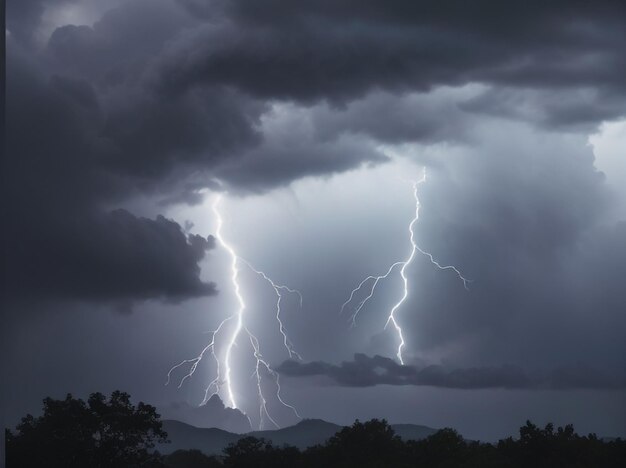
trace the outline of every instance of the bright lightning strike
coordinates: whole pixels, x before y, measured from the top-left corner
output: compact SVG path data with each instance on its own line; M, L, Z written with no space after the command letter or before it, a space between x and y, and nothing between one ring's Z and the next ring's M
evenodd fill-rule
M360 311L369 299L374 295L375 289L379 281L388 277L396 266L405 264L405 262L396 262L392 264L384 275L376 276L368 276L352 291L347 301L342 304L341 313L343 314L345 307L351 303L355 295L368 281L373 280L370 290L367 296L361 301L359 303L351 316L352 327L356 327L356 319Z
M211 340L195 358L184 360L171 368L167 375L166 386L170 382L172 374L175 370L183 366L190 365L188 373L182 377L178 385L179 389L186 380L192 377L200 363L208 352L213 357L216 363L216 376L205 389L205 395L201 405L205 404L213 395L218 394L224 385L228 399L227 404L233 408L238 408L233 384L231 359L233 350L242 331L248 336L252 349L252 354L256 362L253 377L256 377L259 406L259 428L262 429L265 420L270 421L275 427L279 426L269 412L267 406L267 400L263 392L262 371L271 377L276 389L275 396L279 403L293 412L297 418L301 418L295 407L282 400L279 376L271 367L261 354L259 340L245 325L245 316L246 304L241 292L238 263L243 263L269 283L277 295L276 316L285 347L290 358L296 357L301 360L300 355L296 352L281 319L281 302L285 292L298 295L301 308L302 306L302 296L299 291L274 282L267 274L254 268L249 262L238 256L234 249L224 238L222 234L223 221L219 208L222 197L218 195L211 206L217 221L215 236L221 246L226 250L230 257L230 276L237 302L237 309L233 314L221 321L216 330L210 332ZM222 364L216 353L216 340L228 323L234 320L234 325L227 338L224 357ZM222 365L225 371L222 377Z
M237 256L234 250L225 240L222 235L223 220L218 208L221 201L221 195L216 197L212 206L213 212L217 219L216 238L221 245L229 254L231 258L231 279L238 304L238 308L235 314L235 318L236 324L226 348L225 363L225 383L230 402L231 408L237 408L237 404L233 393L230 360L232 350L243 326L243 313L246 306L243 298L241 294L238 279L239 271L237 265Z
M256 378L257 382L257 386L260 403L259 407L260 427L262 427L264 416L276 427L281 428L272 417L267 409L267 403L262 391L262 381L260 373L260 368L263 367L273 378L277 389L276 392L276 396L279 402L284 406L292 410L296 417L301 418L295 407L286 403L282 398L280 394L281 389L280 385L279 376L262 357L260 351L258 339L247 330L256 360L255 370L253 374Z
M290 358L296 357L297 359L302 360L301 356L296 352L290 339L289 339L282 321L280 317L281 313L281 304L284 291L297 295L299 299L300 308L302 308L302 294L298 290L287 287L287 286L276 283L262 271L256 269L248 262L242 259L242 260L252 271L260 276L268 282L274 290L277 297L276 310L276 319L278 323L280 332L283 338L284 347L286 348Z
M387 278L397 266L401 266L400 273L403 285L403 292L399 300L391 307L385 326L385 330L392 323L397 333L399 342L396 355L400 363L404 364L402 352L405 344L403 331L396 319L396 313L408 297L408 279L406 275L406 269L412 262L417 251L427 257L432 264L437 268L441 270L450 270L454 272L463 283L464 289L469 290L468 285L471 281L463 276L459 270L454 266L450 265L442 265L434 259L433 255L419 247L416 242L414 236L414 227L419 218L420 203L418 193L418 186L426 181L426 172L424 168L422 176L419 180L413 183L413 193L415 201L415 215L409 225L409 238L411 246L411 250L409 255L405 260L395 262L390 266L385 274L377 276L368 276L352 291L347 301L342 305L341 312L352 303L356 294L368 285L369 291L365 297L354 308L350 319L353 327L356 325L356 319L359 313L366 303L373 297L376 287L380 281Z

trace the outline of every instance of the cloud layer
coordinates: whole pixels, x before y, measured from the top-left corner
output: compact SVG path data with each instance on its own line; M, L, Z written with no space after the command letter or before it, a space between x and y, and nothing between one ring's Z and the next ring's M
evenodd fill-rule
M304 363L292 360L284 361L278 369L283 375L291 377L328 377L334 383L341 386L358 387L366 387L380 385L401 385L428 386L463 389L478 389L495 388L518 389L540 388L563 389L584 388L589 389L626 388L626 380L608 377L593 369L585 368L560 368L549 372L529 374L520 367L509 365L494 367L479 367L448 369L438 365L421 366L401 365L392 359L377 355L370 357L363 354L355 354L353 361L344 361L337 365L317 361Z
M198 242L166 235L166 223L109 215L106 208L139 195L159 196L164 200L198 200L193 191L208 185L211 178L220 178L231 191L256 192L287 184L302 177L346 171L365 163L381 163L389 160L378 144L466 140L468 124L475 114L506 116L554 127L589 125L623 114L625 90L621 76L626 67L622 50L625 14L622 2L538 2L510 7L487 1L468 7L465 2L393 2L309 1L291 5L276 0L211 2L165 0L117 2L92 25L61 24L42 42L42 28L50 23L51 11L98 11L97 4L39 0L8 4L7 85L7 171L11 176L4 192L11 220L5 243L27 245L9 258L8 271L15 271L16 290L60 292L78 278L67 270L46 287L34 278L52 276L53 265L80 256L93 270L103 271L99 294L80 287L78 295L103 297L124 289L122 296L193 296L214 291L198 281L197 263L202 257ZM147 227L160 231L162 260L132 259L158 275L133 289L133 281L114 281L107 266L87 259L81 249L100 252L104 258L129 258L124 249L152 256L157 249L132 247L130 239L142 238L129 232ZM460 101L435 94L418 94L446 86L461 87L469 83L482 83L483 87ZM124 234L105 236L100 228L117 230L127 228L124 247L102 238L120 239ZM519 100L533 103L529 111L519 107Z

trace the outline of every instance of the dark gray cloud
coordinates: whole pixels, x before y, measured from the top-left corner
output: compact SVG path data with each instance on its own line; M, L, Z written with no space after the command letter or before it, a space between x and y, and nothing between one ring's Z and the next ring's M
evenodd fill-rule
M134 216L125 210L116 210L109 213L91 214L71 213L82 217L77 220L61 220L55 225L48 223L43 231L32 225L34 232L23 231L14 235L19 239L8 256L9 273L6 284L13 297L24 299L45 298L112 301L120 302L154 298L162 298L175 301L187 298L215 294L217 290L215 284L201 281L198 263L215 243L212 237L206 239L197 235L185 235L178 224L161 216L153 220Z
M167 0L134 0L123 2L120 6L112 5L92 25L74 24L61 25L53 31L45 44L45 57L48 61L47 66L59 73L79 75L105 89L123 85L130 85L141 77L149 63L160 53L165 44L186 28L194 27L198 22L177 7L175 3Z
M525 121L537 126L559 131L592 132L597 128L598 122L604 120L617 119L624 115L624 110L626 106L626 95L616 90L604 90L591 87L584 87L576 89L543 89L533 90L508 87L503 86L490 88L465 101L459 103L460 108L468 112Z
M111 9L92 25L63 25L53 32L44 50L36 52L39 78L78 83L91 95L92 111L81 115L81 128L71 132L94 141L98 148L95 170L106 170L120 178L133 177L134 191L151 186L176 185L190 174L220 175L235 190L264 190L302 177L346 170L368 161L379 162L386 159L376 151L346 145L343 133L357 133L387 143L410 141L432 142L463 139L468 118L457 105L437 106L437 99L417 99L400 106L392 95L476 81L512 87L550 89L558 82L564 98L552 104L537 100L538 108L546 108L545 122L550 125L595 124L602 118L620 115L613 96L622 94L621 81L613 78L624 62L618 47L624 13L619 3L606 2L592 7L585 2L538 4L531 8L507 8L488 2L468 9L462 2L424 2L357 3L307 2L294 6L272 1L198 2L161 0L154 2L139 0ZM260 118L276 100L312 103L325 100L332 103L324 115L312 120L314 138L299 146L277 147ZM63 2L27 2L10 13L9 31L24 23L34 30L45 7ZM498 96L470 103L462 109L521 117L504 104L505 110L493 109ZM577 105L577 95L568 91L586 85L591 93L586 106ZM8 45L14 50L25 45L17 32ZM195 190L187 184L180 192ZM546 59L552 66L544 74ZM561 77L555 67L568 73ZM359 97L363 101L348 105Z
M479 91L469 86L464 88L454 89L443 87L428 93L416 93L397 95L391 93L375 92L338 109L324 104L313 108L311 113L316 133L322 141L331 141L339 135L344 134L358 135L365 138L371 138L378 142L393 144L418 141L424 144L431 144L443 142L461 142L467 139L470 132L473 109L472 105Z
M625 65L619 45L623 39L626 10L620 2L602 2L592 5L587 2L535 2L531 4L501 5L487 0L470 6L461 1L427 2L391 1L382 5L377 2L299 2L296 6L273 0L253 2L243 0L226 3L226 18L173 45L171 56L161 65L161 81L169 89L180 89L199 84L227 83L260 97L294 100L308 102L324 99L342 103L380 88L392 91L423 90L442 84L456 85L474 81L542 88L589 86L596 88L624 90L622 81L616 78Z
M6 27L14 37L21 41L30 42L33 38L34 29L38 25L44 10L45 0L26 0L22 1L11 1L6 3Z
M213 239L186 235L178 224L160 217L153 220L137 217L124 210L110 211L107 206L129 195L135 183L142 184L141 180L106 169L112 154L116 154L108 138L98 131L105 121L98 95L92 85L85 80L54 75L47 77L16 48L9 47L7 86L7 134L4 166L7 176L2 187L7 221L2 235L5 252L6 290L11 297L34 300L51 298L128 301L158 297L174 300L216 293L215 284L200 281L198 263L214 244ZM148 167L147 172L160 172Z
M322 376L330 378L333 382L341 386L364 387L379 385L400 385L429 386L464 389L507 388L549 388L560 389L583 388L625 388L626 380L604 375L594 369L580 367L570 368L561 368L545 373L528 373L518 366L504 365L496 367L481 367L449 369L438 365L421 366L401 365L392 359L377 355L371 357L363 354L355 354L353 361L344 361L337 365L319 361L305 363L289 360L282 363L277 370L287 377L307 377Z
M216 166L214 173L237 191L256 191L261 192L270 188L285 185L304 176L323 176L351 169L365 163L372 165L388 162L390 158L372 145L370 140L357 137L346 132L336 134L329 138L320 138L316 123L317 117L306 111L301 111L290 106L286 106L277 109L266 116L264 131L265 137L263 143L237 158L231 158Z
M120 177L136 176L135 185L179 181L192 174L219 175L234 190L264 190L309 175L319 175L350 169L366 161L381 162L385 156L354 143L349 148L341 135L355 133L386 143L417 141L428 143L464 139L470 112L487 112L514 118L530 118L516 111L518 106L486 91L485 96L460 108L457 104L437 105L437 97L399 104L393 95L476 81L519 89L553 90L556 82L562 93L557 102L538 98L535 104L545 115L532 121L551 126L594 125L601 119L622 114L615 97L623 94L620 81L612 79L624 60L617 47L624 12L619 3L608 2L592 7L583 2L537 5L532 8L505 8L488 2L469 9L461 2L423 2L417 5L401 1L384 4L340 2L303 3L296 8L277 2L161 2L134 1L111 10L91 26L67 25L54 30L43 54L44 74L57 74L81 80L94 89L99 109L91 130L106 147L97 162ZM327 101L332 104L325 113L312 121L315 137L300 146L278 147L259 119L268 110L266 102L275 100L308 103ZM588 86L587 104L581 106L577 88ZM188 187L176 199L187 199L197 186ZM28 16L33 26L40 15L33 12Z

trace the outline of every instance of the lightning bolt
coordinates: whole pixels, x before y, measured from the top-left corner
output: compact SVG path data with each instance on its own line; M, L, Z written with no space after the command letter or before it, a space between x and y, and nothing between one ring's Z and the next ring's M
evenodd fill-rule
M400 363L404 365L402 351L405 345L403 331L396 318L396 313L408 297L408 279L406 275L406 271L408 267L413 261L417 252L427 257L432 264L437 268L441 270L452 270L462 282L465 289L469 290L468 284L472 281L462 275L458 268L452 265L443 265L436 261L431 253L427 252L417 245L415 240L414 227L419 218L420 203L418 193L419 186L426 181L426 170L424 169L421 178L413 183L413 194L415 201L415 214L408 227L411 249L408 257L404 260L393 263L383 275L375 276L369 276L362 280L356 288L352 290L348 299L341 307L341 314L353 301L356 294L368 285L369 290L364 298L356 305L350 318L352 327L356 326L356 318L361 310L369 300L373 297L376 287L381 280L387 279L396 267L401 266L400 273L403 285L403 292L400 298L393 306L390 310L384 329L386 329L391 324L395 328L398 338L398 346L396 355Z
M292 343L287 334L286 330L280 317L281 313L281 304L283 296L282 292L286 291L290 293L295 294L299 297L299 304L301 309L303 300L302 295L298 290L276 283L262 271L256 269L248 262L242 259L243 262L255 273L260 276L268 282L274 290L277 297L276 308L276 319L278 323L280 333L283 337L283 342L290 358L296 357L298 360L302 360L301 356L295 351Z
M262 367L272 377L276 386L276 396L279 402L284 406L288 408L300 419L302 419L295 407L285 402L282 398L280 394L281 389L280 385L279 374L274 371L263 357L260 351L259 343L257 338L247 330L256 360L255 370L253 374L256 378L257 382L257 386L260 404L259 406L260 426L262 428L264 416L277 428L281 428L272 417L267 409L267 402L263 394L262 387L262 381L260 371Z
M217 220L216 237L221 246L228 252L231 258L231 280L238 305L235 315L235 326L230 339L226 347L225 362L225 384L231 407L237 409L237 405L233 391L230 360L232 349L234 346L243 326L243 315L246 305L241 293L238 280L239 272L237 265L238 258L234 250L226 241L222 235L223 220L218 208L221 201L221 194L215 198L212 208Z
M343 314L344 310L352 301L355 295L368 281L373 280L368 295L361 301L359 303L351 316L352 327L356 327L356 319L360 311L369 299L374 295L375 289L381 279L385 279L389 276L394 268L399 265L404 265L406 262L394 262L389 268L385 274L377 276L368 276L352 291L347 301L344 302L341 309L341 314Z
M216 362L216 376L206 387L204 397L201 405L205 404L213 395L219 394L223 386L228 399L226 404L233 408L239 408L235 394L232 375L232 352L242 332L248 336L252 350L252 355L255 360L255 369L252 376L256 378L256 384L259 403L259 429L263 429L264 420L270 421L276 428L280 427L268 411L267 400L263 391L263 380L261 371L271 377L276 388L275 397L283 406L291 410L297 418L301 418L295 407L285 402L280 394L281 390L279 376L261 354L259 340L244 324L246 306L239 281L239 262L243 263L269 283L277 295L276 314L280 332L283 338L283 343L290 357L301 359L300 355L296 352L281 319L281 301L285 292L299 295L300 308L302 305L302 296L299 291L275 282L264 272L256 269L246 260L238 256L234 249L225 239L222 234L223 220L219 208L223 196L217 195L211 207L216 219L216 226L215 237L222 248L230 255L230 277L237 304L235 312L220 322L217 328L209 333L211 338L209 342L195 358L184 360L172 367L167 374L166 386L170 383L173 371L189 364L189 370L180 380L178 388L181 388L185 381L193 376L199 365L208 353ZM216 354L216 338L224 333L227 323L235 322L227 336L223 364ZM222 376L222 366L224 370Z

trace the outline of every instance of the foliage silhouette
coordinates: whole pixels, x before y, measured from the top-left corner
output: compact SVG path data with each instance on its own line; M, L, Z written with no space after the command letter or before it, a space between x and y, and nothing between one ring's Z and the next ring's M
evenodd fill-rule
M7 468L55 467L112 468L320 468L410 468L614 468L626 466L626 443L620 439L606 442L593 435L579 436L571 425L555 429L551 423L541 428L528 421L519 431L519 438L510 437L493 444L465 440L453 429L443 429L424 439L402 441L385 420L358 421L338 432L325 443L302 451L290 446L277 447L267 440L246 436L225 448L222 457L208 456L199 450L179 450L164 457L154 450L155 444L165 442L166 436L154 407L141 403L134 408L127 393L113 392L109 399L98 393L92 394L86 403L69 395L63 400L45 399L43 416L36 418L28 414L17 427L16 433L6 430Z
M301 454L297 448L287 446L280 448L273 447L270 442L252 437L244 437L235 443L228 446L224 451L226 456L224 460L224 466L231 468L257 467L258 468L288 468L302 465Z
M74 398L69 393L63 401L47 398L43 401L43 415L36 418L29 414L18 424L16 433L6 430L6 445L7 467L23 468L56 466L70 468L78 467L109 468L144 466L159 457L153 450L156 442L166 442L167 435L162 429L160 418L153 406L140 402L136 407L130 403L130 395L115 390L108 399L100 393L91 394L87 402Z
M315 454L319 465L325 465L341 467L357 466L371 468L394 466L399 466L402 446L402 442L385 420L373 420L362 423L358 420L350 427L343 428L322 447L310 451L311 455Z
M356 421L352 426L343 429L325 443L300 452L292 447L276 448L264 440L247 437L225 449L224 466L242 468L268 467L337 468L376 468L380 467L461 468L616 468L626 465L626 442L619 440L604 443L594 435L578 436L571 425L555 430L550 423L543 430L529 422L521 428L519 439L510 438L502 440L496 445L465 440L453 429L445 428L423 440L415 441L403 441L395 435L386 421L376 419L363 423Z
M178 450L164 457L161 466L169 468L219 468L223 466L216 458L208 456L199 450Z

